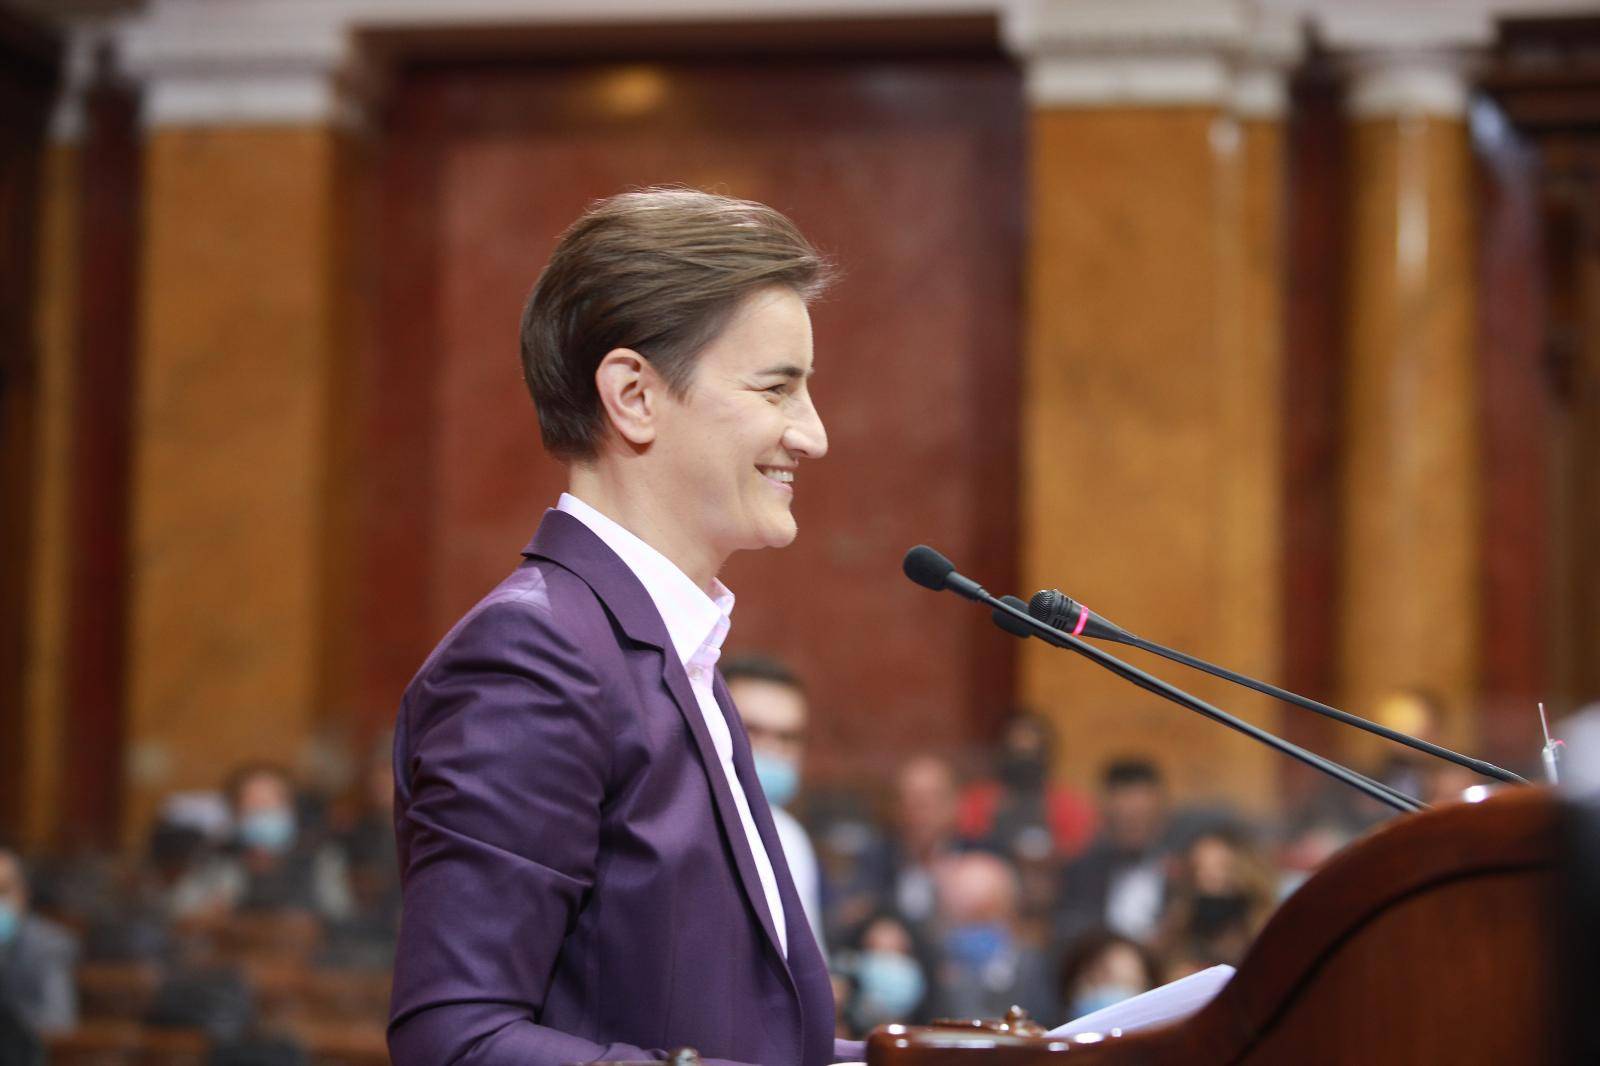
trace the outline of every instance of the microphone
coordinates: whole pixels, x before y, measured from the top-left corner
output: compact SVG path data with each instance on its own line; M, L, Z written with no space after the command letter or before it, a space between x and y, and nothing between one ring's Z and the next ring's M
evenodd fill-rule
M930 547L919 545L908 552L902 565L907 576L916 583L935 591L949 590L982 603L1051 644L1072 649L1141 688L1175 702L1236 731L1241 732L1344 783L1383 804L1405 814L1426 809L1425 804L1274 735L1213 706L1073 636L1032 617L1017 597L995 598L974 581L957 572L952 562Z
M917 584L934 591L950 590L968 599L983 602L993 598L978 583L958 573L952 562L936 550L925 545L918 545L907 552L903 562L903 569L907 577Z
M1055 589L1038 591L1027 606L1029 614L1051 626L1078 636L1119 641L1128 636L1121 628L1095 614L1079 603Z
M1291 692L1134 635L1094 613L1058 590L1050 589L1037 592L1028 605L1029 615L1055 628L1086 636L1126 644L1256 691L1471 770L1484 776L1511 783L1527 784L1526 778L1483 760L1468 756Z

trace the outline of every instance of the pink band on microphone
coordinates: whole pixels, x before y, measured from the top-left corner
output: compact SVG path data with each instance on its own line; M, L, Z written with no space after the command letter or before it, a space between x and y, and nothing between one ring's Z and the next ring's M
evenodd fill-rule
M1079 605L1080 614L1075 627L1071 634L1075 637L1081 635L1085 629L1090 613L1085 607Z

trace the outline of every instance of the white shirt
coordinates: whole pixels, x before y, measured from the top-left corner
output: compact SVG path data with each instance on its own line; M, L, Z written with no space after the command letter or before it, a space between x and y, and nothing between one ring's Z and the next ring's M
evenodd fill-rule
M784 911L772 862L761 840L746 796L732 763L732 734L713 693L714 668L729 629L734 596L718 579L714 584L714 598L709 596L665 556L631 532L570 493L562 493L556 508L579 520L616 553L642 583L663 620L675 651L683 664L747 838L782 952L787 956L787 938Z
M771 809L780 846L783 852L805 916L826 962L827 954L822 923L820 871L812 844L803 825L785 809L773 805Z

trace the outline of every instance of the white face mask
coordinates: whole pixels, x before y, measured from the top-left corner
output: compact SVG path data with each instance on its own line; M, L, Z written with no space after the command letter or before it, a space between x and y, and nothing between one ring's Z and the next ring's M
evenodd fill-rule
M1081 1018L1139 994L1139 990L1128 986L1114 983L1104 983L1085 988L1073 1000L1071 1011L1073 1018Z
M13 903L9 901L0 901L0 946L4 946L14 939L20 926L21 916L19 908Z
M860 987L858 1009L863 1024L874 1025L908 1020L910 1013L922 999L925 991L925 981L920 968L914 959L896 952L866 951L857 958L855 974Z

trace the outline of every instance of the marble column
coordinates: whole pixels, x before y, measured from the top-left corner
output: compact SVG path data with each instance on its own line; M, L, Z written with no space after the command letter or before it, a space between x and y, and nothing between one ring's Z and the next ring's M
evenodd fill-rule
M345 274L351 136L347 100L339 80L346 46L332 28L219 23L167 23L159 10L125 39L129 66L145 80L146 126L139 377L135 415L126 831L137 834L161 796L174 790L216 788L230 768L249 759L303 766L323 701L333 455L341 418L338 388L354 288Z
M1293 34L1265 25L1246 3L1136 3L1117 6L1043 3L1021 10L1011 38L1026 59L1033 110L1023 443L1023 594L1054 585L1140 634L1253 673L1272 676L1279 658L1281 285L1279 250L1284 65L1293 54ZM1277 757L1247 739L1145 693L1077 658L1031 641L1022 649L1019 692L1057 720L1062 745L1059 763L1067 778L1086 787L1109 757L1153 754L1183 795L1213 797L1260 808L1276 797ZM1277 709L1195 674L1166 670L1180 685L1271 728Z
M1448 742L1471 745L1478 648L1480 459L1475 335L1474 182L1465 113L1466 87L1460 61L1450 51L1363 52L1354 59L1351 92L1351 223L1342 500L1344 522L1341 564L1339 679L1343 704L1355 712L1375 713L1384 695L1400 687L1422 686L1442 695L1451 717L1440 725Z

